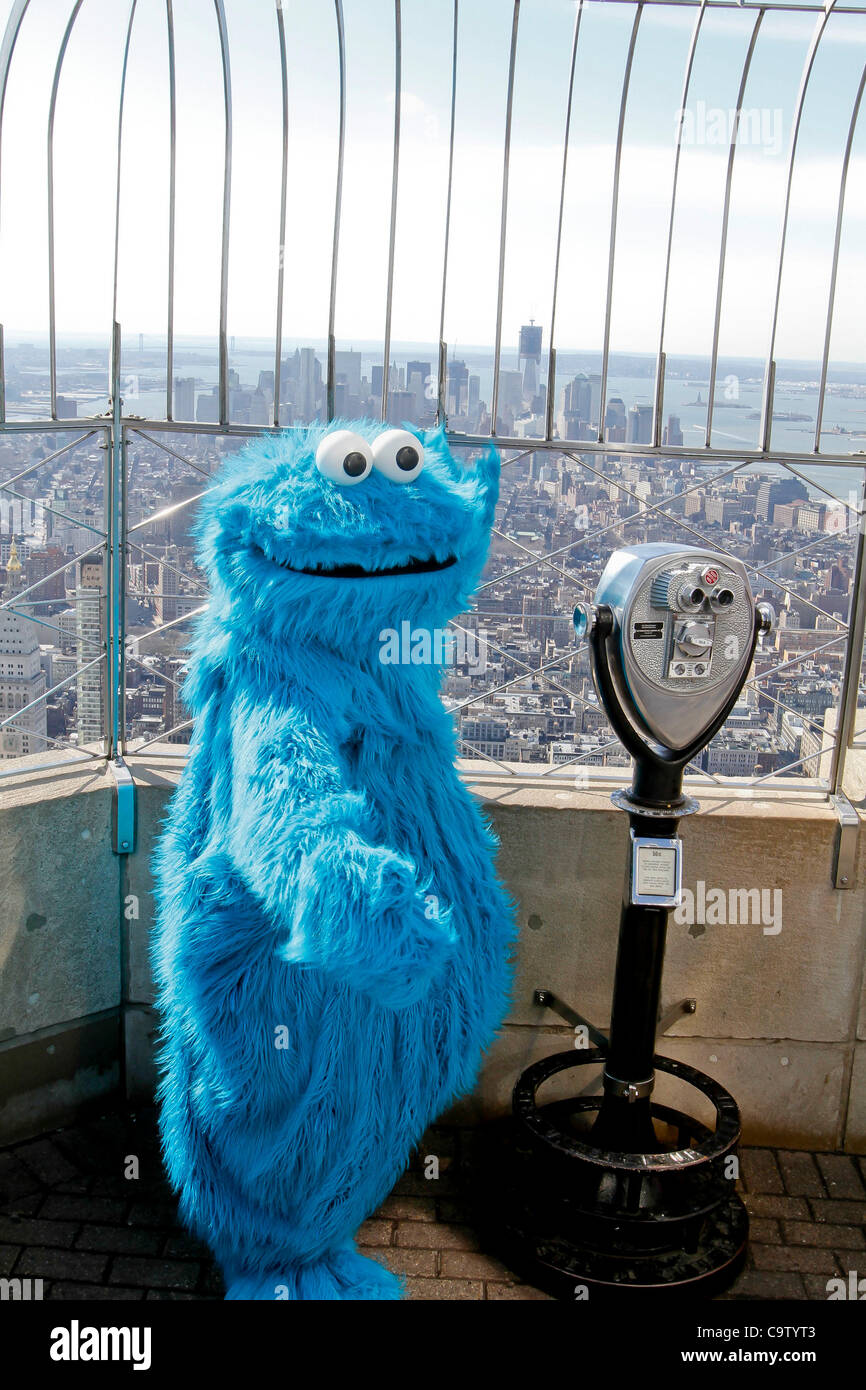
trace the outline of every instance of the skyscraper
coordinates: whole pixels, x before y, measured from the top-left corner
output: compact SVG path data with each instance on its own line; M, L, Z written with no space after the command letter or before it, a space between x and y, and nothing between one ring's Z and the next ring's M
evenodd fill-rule
M186 421L191 421L195 419L195 378L179 378L175 377L174 382L174 417L179 420Z
M167 547L166 562L159 565L159 576L155 607L155 617L158 624L174 621L178 615L177 603L178 585L177 565L178 557L176 546Z
M684 440L679 416L670 415L663 432L662 442L664 446L678 447L683 445Z
M105 660L88 666L105 648L106 634L104 596L102 589L102 557L96 556L81 561L79 585L75 592L77 650L76 655L79 671L76 680L77 702L76 724L79 745L101 741L105 730Z
M349 395L359 397L361 390L361 368L362 364L361 353L352 350L335 351L335 382L345 384Z
M6 760L44 750L46 746L46 709L44 700L29 709L28 707L45 693L45 677L40 665L39 628L26 617L9 609L0 609L0 720L4 720L17 710L23 711L14 722L0 729L0 759ZM7 581L2 593L4 599L13 598L24 585L14 537L7 563Z
M650 444L652 440L653 407L649 405L634 404L630 409L628 413L626 433L626 442L642 444Z
M313 349L304 347L300 352L298 412L302 421L311 422L315 419L318 411L320 389L322 384L322 376L321 365Z
M446 394L446 410L451 414L462 414L468 397L468 369L464 361L452 360L447 363Z
M401 390L389 392L387 415L388 422L398 428L405 422L416 423L416 397L412 392Z
M798 479L783 478L781 479L769 479L761 483L758 491L756 505L756 515L761 520L772 522L775 505L808 500L808 490Z
M626 412L623 400L618 397L609 397L604 419L605 439L610 442L625 442L626 428Z
M523 377L523 398L529 401L538 391L538 369L541 358L542 339L543 329L530 320L530 324L521 327L519 341L519 356Z
M589 438L594 417L593 412L593 391L591 381L585 373L579 373L563 387L560 396L560 408L557 420L557 427L560 438L567 439Z
M418 374L421 379L422 385L426 387L427 382L431 375L431 363L427 361L409 360L406 365L406 382L408 387L414 374Z

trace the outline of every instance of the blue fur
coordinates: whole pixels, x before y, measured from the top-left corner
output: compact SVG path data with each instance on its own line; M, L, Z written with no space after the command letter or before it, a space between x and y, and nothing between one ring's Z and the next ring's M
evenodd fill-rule
M466 469L452 457L442 431L424 433L425 471L402 485L375 471L359 485L342 487L317 472L314 455L325 428L316 427L259 439L228 463L201 508L197 537L213 597L195 632L184 696L197 718L190 754L155 857L158 917L153 955L162 1022L160 1105L165 1162L187 1224L210 1244L224 1271L230 1299L380 1299L400 1297L400 1280L353 1248L358 1226L386 1197L428 1124L457 1096L469 1090L506 1007L514 912L494 872L494 840L477 806L454 772L455 733L438 693L441 671L434 666L380 662L383 629L442 627L468 604L485 560L498 487L499 461L493 450ZM358 563L368 570L453 554L458 563L433 573L352 578L300 574L287 567ZM335 422L373 440L381 425ZM279 1028L288 1029L288 1049L275 1045Z

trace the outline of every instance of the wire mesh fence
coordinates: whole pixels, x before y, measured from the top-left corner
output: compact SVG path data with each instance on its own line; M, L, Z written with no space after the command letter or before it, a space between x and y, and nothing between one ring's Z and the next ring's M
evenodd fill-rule
M600 711L569 616L619 544L666 539L735 554L781 617L729 722L691 773L722 784L839 789L847 748L863 746L865 368L861 366L864 298L861 105L866 76L865 6L662 0L562 3L284 3L14 0L0 48L0 230L4 322L41 326L0 332L1 755L10 763L41 746L68 760L139 750L182 757L191 726L180 695L189 625L208 598L189 532L196 505L224 455L258 432L341 416L446 428L453 451L468 458L494 440L505 464L490 559L475 611L455 619L442 688L473 775L551 777L581 787L624 775L626 759ZM100 177L81 183L74 151L98 155Z

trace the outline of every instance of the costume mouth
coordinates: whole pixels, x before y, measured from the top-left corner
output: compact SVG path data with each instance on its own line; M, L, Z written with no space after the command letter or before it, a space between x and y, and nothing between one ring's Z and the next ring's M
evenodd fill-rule
M442 571L455 565L458 558L454 555L450 555L445 560L439 561L432 557L424 558L410 557L408 561L398 565L373 569L369 569L357 564L302 566L294 566L286 561L273 560L281 567L295 573L327 578L371 579L422 574Z

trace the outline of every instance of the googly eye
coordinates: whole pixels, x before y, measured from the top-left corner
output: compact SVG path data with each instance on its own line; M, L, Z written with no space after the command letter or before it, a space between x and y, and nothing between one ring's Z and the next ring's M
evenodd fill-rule
M400 429L390 429L375 438L372 444L373 463L375 467L393 481L403 483L413 481L421 473L424 463L424 450L418 438L408 431Z
M360 436L349 430L337 430L325 435L319 443L316 453L316 467L323 476L340 485L349 486L362 482L373 469L373 456L369 443Z

